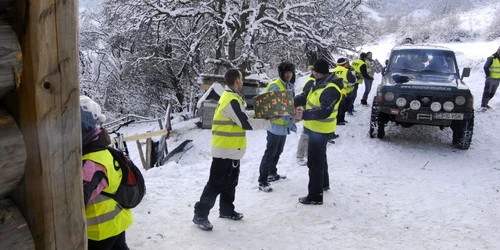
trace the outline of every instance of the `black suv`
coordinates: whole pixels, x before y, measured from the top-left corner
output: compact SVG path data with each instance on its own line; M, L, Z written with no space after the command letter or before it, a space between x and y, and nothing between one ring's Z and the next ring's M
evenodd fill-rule
M426 45L402 45L392 49L382 81L377 90L377 94L374 98L372 108L369 134L372 138L377 137L381 139L385 136L385 125L390 121L407 128L417 124L424 125L438 126L442 129L449 126L453 132L453 145L460 149L468 149L472 139L474 120L473 97L467 85L462 81L463 77L468 77L470 73L470 68L465 68L460 76L454 52L446 47Z

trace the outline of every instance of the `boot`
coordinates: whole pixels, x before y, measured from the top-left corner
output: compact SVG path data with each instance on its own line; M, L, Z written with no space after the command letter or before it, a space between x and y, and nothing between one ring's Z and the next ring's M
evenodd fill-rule
M208 219L200 216L195 215L192 221L193 221L193 223L197 225L200 229L207 231L209 231L213 229L213 226Z
M241 213L239 213L235 211L234 211L231 213L226 215L220 214L219 218L225 218L233 220L240 220L245 216Z

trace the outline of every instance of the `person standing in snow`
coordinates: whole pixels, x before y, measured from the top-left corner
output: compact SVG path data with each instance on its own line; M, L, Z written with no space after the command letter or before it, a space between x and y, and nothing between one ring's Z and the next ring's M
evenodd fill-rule
M365 76L364 80L365 90L362 97L361 102L362 105L368 106L367 99L372 87L373 82L374 78L374 73L375 73L373 69L374 60L372 58L372 52L367 52L366 55L366 61L365 59L366 69L367 73L370 78L366 78Z
M276 120L267 128L267 143L265 151L260 163L260 174L258 180L259 186L259 190L266 192L270 192L273 190L270 186L270 182L286 178L286 176L280 176L277 172L277 165L285 144L287 135L290 134L290 131L296 132L296 127L290 115ZM295 67L292 63L284 62L278 66L279 77L268 84L263 93L266 93L272 91L289 90L294 91L295 87L294 85L295 81Z
M305 128L303 128L303 132L302 132L298 142L296 155L297 159L297 164L301 165L302 166L306 166L307 164L307 154L308 140L308 136L305 132ZM306 81L306 82L302 90L302 93L307 92L313 87L315 80L313 72L313 66L310 66L311 75L309 77ZM299 108L303 109L303 106Z
M113 199L103 194L103 192L114 194L121 183L122 173L121 169L116 170L114 164L114 158L106 147L111 144L111 140L106 129L97 127L97 124L104 122L106 118L101 112L101 106L86 96L80 96L81 127L82 131L83 188L84 196L85 211L87 222L88 250L107 250L114 249L127 250L129 249L126 243L125 230L129 228L133 222L133 217L130 209L123 208Z
M342 79L333 74L329 74L329 65L327 61L323 59L318 59L314 65L314 73L315 80L314 85L309 90L298 95L294 98L295 106L305 106L305 110L301 113L305 131L309 138L308 145L308 160L307 165L309 169L309 174L308 195L304 197L299 198L299 202L303 204L319 205L323 204L323 191L328 190L329 186L328 165L327 161L326 148L329 139L331 139L336 127L336 119L340 102L342 97L341 92L343 85Z
M481 108L483 111L492 108L488 104L489 102L494 96L496 92L499 85L500 79L500 46L492 56L488 57L483 67L486 77L485 85L482 97Z
M332 70L335 75L343 80L343 87L342 91L344 96L340 104L337 119L337 125L344 125L348 122L345 119L345 114L347 111L348 107L351 102L352 94L353 89L354 91L354 86L356 82L356 78L350 69L349 61L345 58L339 58L337 61L337 67Z
M363 80L367 79L373 81L373 77L372 77L368 74L367 67L365 62L367 59L367 54L363 52L363 53L360 54L360 58L352 62L352 66L356 74L356 76L358 80L356 84L352 93L352 97L347 112L349 115L353 116L354 107L354 103L357 96L357 92L359 84L363 84Z
M218 102L214 115L212 126L212 144L211 153L213 158L211 166L209 179L201 195L200 200L194 205L194 216L193 221L201 230L212 230L213 226L208 219L209 212L214 206L217 197L220 193L220 198L219 217L234 220L241 220L244 214L234 211L235 188L237 187L240 170L240 159L244 156L246 148L246 130L266 129L276 118L264 119L253 119L248 117L244 110L244 98L241 92L243 88L243 78L241 72L237 69L229 69L225 74L225 80L226 84L225 89Z

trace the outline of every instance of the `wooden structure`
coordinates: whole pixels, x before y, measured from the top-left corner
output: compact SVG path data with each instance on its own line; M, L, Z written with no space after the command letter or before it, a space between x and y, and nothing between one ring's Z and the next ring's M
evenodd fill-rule
M30 0L0 0L0 206L0 249L38 249L87 249L86 224L84 210L81 165L81 137L79 101L77 32L78 28L78 1Z

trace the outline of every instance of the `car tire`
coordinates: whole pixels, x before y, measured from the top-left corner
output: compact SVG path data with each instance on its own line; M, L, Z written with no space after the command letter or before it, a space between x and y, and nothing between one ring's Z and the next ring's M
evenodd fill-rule
M471 118L467 120L461 121L454 121L451 126L451 128L453 132L453 143L454 147L460 149L465 149L463 150L469 149L472 139L474 123L474 113L472 113Z
M373 99L371 112L370 127L369 134L371 138L375 138L376 137L382 139L385 135L385 127L386 119L384 119L383 114L380 113L377 99L376 95Z

